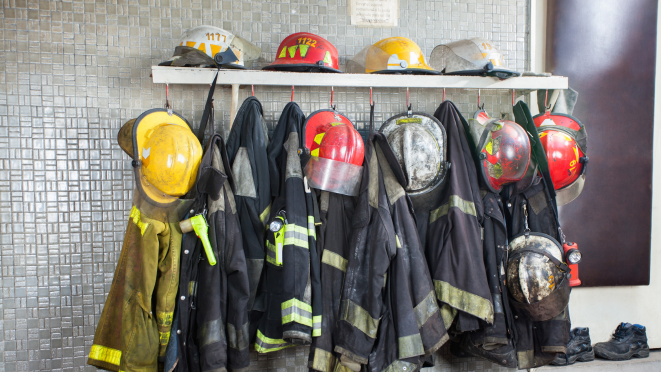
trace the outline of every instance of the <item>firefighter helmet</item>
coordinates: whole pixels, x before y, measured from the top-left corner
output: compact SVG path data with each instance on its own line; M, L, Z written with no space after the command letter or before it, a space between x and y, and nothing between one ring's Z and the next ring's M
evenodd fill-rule
M135 171L136 185L140 193L158 205L163 205L171 203L187 193L194 185L202 155L202 149L198 140L192 132L188 123L185 119L175 112L170 116L166 109L153 109L145 112L136 119L127 122L119 131L118 140L121 148L134 159L132 163Z
M170 60L160 63L161 66L219 66L227 68L231 68L246 69L245 64L258 58L262 50L248 41L227 31L217 27L206 25L202 25L185 31L180 39L179 44L175 49L173 56ZM221 58L217 63L214 57L218 54L230 51L234 54L234 58L225 58L224 62Z
M568 304L570 291L569 280L569 268L564 261L563 247L553 238L545 234L527 231L527 232L514 238L509 245L507 269L507 287L511 297L511 302L518 312L522 312L530 319L536 321L546 321L560 314Z
M490 191L498 193L504 185L515 182L523 178L529 166L531 149L529 139L525 130L516 123L508 120L491 119L483 126L477 119L469 119L469 125L472 138L476 146L476 155L479 160L482 177Z
M430 61L430 65L437 70L446 74L494 76L503 79L515 76L520 76L520 73L506 68L504 64L503 56L490 41L482 38L471 38L457 41L443 45L439 45L435 47L431 54Z
M305 141L305 145L311 156L303 170L310 187L345 195L357 196L362 175L362 165L364 157L364 146L362 138L349 119L345 116L333 110L320 110L308 116L303 128Z
M363 49L347 63L347 71L353 73L379 73L383 74L387 73L404 74L439 74L439 72L430 67L425 60L424 54L418 45L410 39L403 37L391 37L382 40L374 44Z
M575 118L569 115L546 112L533 118L535 124L538 128L539 136L547 157L551 178L556 191L556 200L558 205L564 205L574 200L579 196L583 189L586 176L586 170L588 161L587 152L587 134L584 126Z
M331 72L340 73L338 52L334 45L327 40L317 35L306 32L298 32L290 35L283 40L277 50L276 55L276 59L269 65L262 69L271 70L301 72Z
M386 120L379 130L384 134L403 171L406 178L406 184L405 189L411 200L415 209L432 207L439 201L439 197L446 179L446 174L448 169L447 156L447 139L444 126L434 117L423 113L403 113Z

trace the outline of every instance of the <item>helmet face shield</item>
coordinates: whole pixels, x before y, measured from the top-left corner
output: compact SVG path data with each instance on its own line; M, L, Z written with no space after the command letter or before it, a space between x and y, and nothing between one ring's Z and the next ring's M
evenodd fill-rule
M504 79L515 76L520 76L520 73L506 68L504 62L503 56L491 42L482 38L475 38L461 40L435 47L430 58L430 64L433 68L446 74L492 76Z
M426 63L424 55L418 45L408 38L400 37L391 37L380 41L363 49L347 62L347 72L352 73L373 73L386 74L390 73L399 74L439 74Z
M383 123L379 131L384 134L395 156L403 171L406 181L405 191L409 196L415 208L427 208L437 201L446 179L447 167L447 139L444 126L435 118L423 113L414 112L410 116L406 113L394 116Z
M309 160L304 168L304 172L309 186L313 188L350 196L357 196L360 188L363 167L357 165L315 156L311 156Z

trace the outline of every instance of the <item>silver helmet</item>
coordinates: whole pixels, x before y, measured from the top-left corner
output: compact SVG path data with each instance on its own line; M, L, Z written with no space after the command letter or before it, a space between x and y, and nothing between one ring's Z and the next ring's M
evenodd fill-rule
M520 76L520 73L505 67L502 55L490 41L482 38L474 38L461 40L446 44L436 46L432 52L430 59L430 63L431 67L446 74L495 76L500 79L504 79L515 76Z

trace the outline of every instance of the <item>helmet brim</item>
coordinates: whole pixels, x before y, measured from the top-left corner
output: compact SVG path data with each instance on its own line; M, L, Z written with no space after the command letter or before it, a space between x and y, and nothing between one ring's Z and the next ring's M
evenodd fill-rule
M438 71L431 69L406 68L408 69L392 70L382 70L370 72L370 74L386 74L407 75L442 75L442 73Z
M334 73L343 73L342 71L326 66L322 66L314 64L302 64L298 63L294 64L275 63L275 62L271 64L262 68L264 70L271 70L289 72L311 72Z

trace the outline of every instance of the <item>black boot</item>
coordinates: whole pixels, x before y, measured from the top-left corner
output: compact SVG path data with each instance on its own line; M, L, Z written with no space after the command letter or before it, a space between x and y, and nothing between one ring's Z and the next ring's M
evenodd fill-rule
M626 323L621 323L614 332L610 341L598 343L594 345L594 352L599 357L611 360L628 360L633 356L645 358L649 356L649 348L646 335L646 328L641 325Z
M567 345L567 354L558 354L555 360L552 361L551 364L560 366L573 364L577 361L586 362L594 360L595 356L591 342L588 328L578 328L574 328L570 333L570 339Z

